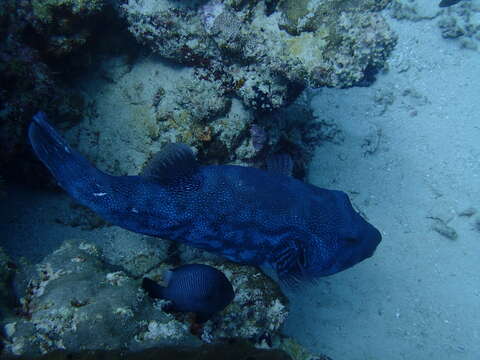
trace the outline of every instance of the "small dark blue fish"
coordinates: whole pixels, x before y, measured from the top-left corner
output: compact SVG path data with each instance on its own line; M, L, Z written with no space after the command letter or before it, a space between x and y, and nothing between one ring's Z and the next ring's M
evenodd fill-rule
M197 322L202 323L208 320L216 313L224 309L234 299L234 293L232 285L223 273L213 267L201 264L188 264L166 272L164 277L167 284L165 287L161 286L154 281L148 278L144 278L142 284L143 289L153 298L170 300L172 303L170 309L174 311L195 313Z
M440 4L439 2L439 7L448 7L456 4L460 2L462 0L441 0Z
M47 122L45 114L38 112L29 128L29 138L35 153L55 177L59 185L80 203L88 207L109 222L135 232L179 242L218 254L238 263L272 266L281 280L288 283L330 275L346 269L371 256L381 241L381 233L354 209L346 193L317 187L292 178L292 159L287 155L273 157L267 162L268 171L249 167L222 165L203 166L197 163L191 150L186 144L171 144L158 154L140 176L111 176L95 168L78 152L71 148L54 128Z

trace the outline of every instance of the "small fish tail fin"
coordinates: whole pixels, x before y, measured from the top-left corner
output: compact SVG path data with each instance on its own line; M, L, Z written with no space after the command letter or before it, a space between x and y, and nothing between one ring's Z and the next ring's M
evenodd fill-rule
M46 115L42 112L38 112L33 118L28 130L28 136L34 152L38 157L50 171L57 181L59 185L69 193L74 198L83 203L84 193L91 190L92 186L102 177L107 176L88 162L80 153L70 147L54 127L48 123Z
M150 297L158 299L164 299L164 287L161 286L157 283L149 278L145 277L146 278L143 278L141 287L145 290Z

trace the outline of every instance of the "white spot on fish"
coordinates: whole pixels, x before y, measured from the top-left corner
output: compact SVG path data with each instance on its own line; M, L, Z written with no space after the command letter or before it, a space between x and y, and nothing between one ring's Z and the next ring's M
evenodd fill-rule
M134 213L139 213L139 212L136 208L132 208L131 212L132 211Z
M107 195L107 193L101 192L97 193L93 193L93 195L97 197L101 197Z
M67 153L70 153L71 152L68 146L65 146L64 149Z

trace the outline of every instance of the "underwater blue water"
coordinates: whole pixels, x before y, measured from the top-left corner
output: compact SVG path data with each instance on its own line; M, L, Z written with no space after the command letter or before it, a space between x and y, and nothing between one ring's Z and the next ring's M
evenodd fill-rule
M442 1L445 8L438 8L438 2L396 1L382 13L399 39L384 68L375 75L375 80L350 88L306 88L297 102L299 120L278 131L291 137L293 157L298 156L299 149L313 152L305 166L305 182L324 188L341 190L349 196L355 210L381 232L382 241L373 256L341 272L292 289L282 283L282 289L289 300L290 315L282 327L282 333L291 337L313 353L326 355L334 359L478 359L480 355L480 164L480 57L479 48L480 4L478 0ZM187 133L200 133L197 148L216 136L223 139L198 155L205 162L226 163L261 157L269 142L278 140L275 126L283 126L281 115L265 120L262 111L252 112L234 94L233 113L219 122L189 123L181 111L188 108L214 118L225 104L215 95L202 97L201 106L193 101L194 95L183 95L183 104L167 97L191 85L180 79L191 75L193 71L143 54L131 62L113 55L94 69L89 69L73 86L85 95L89 109L83 119L72 126L59 123L62 135L101 169L116 175L136 175L151 156L168 141L176 141ZM15 262L38 263L68 239L77 239L103 246L111 257L117 250L104 245L116 243L111 239L121 236L124 247L118 250L118 259L125 254L133 254L145 239L105 223L81 207L59 188L49 184L46 171L38 177L39 186L32 186L32 182L4 179L6 192L0 200L0 245ZM307 126L301 120L311 110L313 120L322 130L312 143L290 128ZM201 2L205 26L211 31L222 1ZM234 124L235 131L244 126L242 121L255 123L255 128L244 127L237 138L226 124ZM241 88L252 79L237 78L231 88ZM185 121L187 125L156 120L161 117ZM27 160L19 154L19 159L39 166L30 152ZM253 101L265 101L246 96L241 100L253 107ZM256 135L255 141L241 143L245 134ZM289 264L290 258L280 253L274 257ZM211 95L221 90L213 85L204 92ZM234 54L239 51L227 41L225 47ZM230 155L224 144L238 147ZM313 251L297 259L306 263ZM214 207L209 212L210 216L219 209ZM167 111L161 107L168 100Z

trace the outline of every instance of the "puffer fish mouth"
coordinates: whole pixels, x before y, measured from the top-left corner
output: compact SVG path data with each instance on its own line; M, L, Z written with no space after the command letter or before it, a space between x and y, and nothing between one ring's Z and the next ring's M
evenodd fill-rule
M366 259L372 257L376 250L382 239L381 232L368 222L364 231L359 238L364 239L353 246L339 248L329 261L324 265L319 273L315 274L317 276L329 276L352 267Z
M376 250L382 239L381 232L368 222L363 232L360 236L361 240L354 246L348 249L350 251L345 251L338 258L334 267L337 272L347 269L373 256Z
M364 235L369 245L366 252L365 253L365 258L371 257L375 252L378 246L382 240L382 236L379 230L372 225L368 223L367 230L367 234Z

